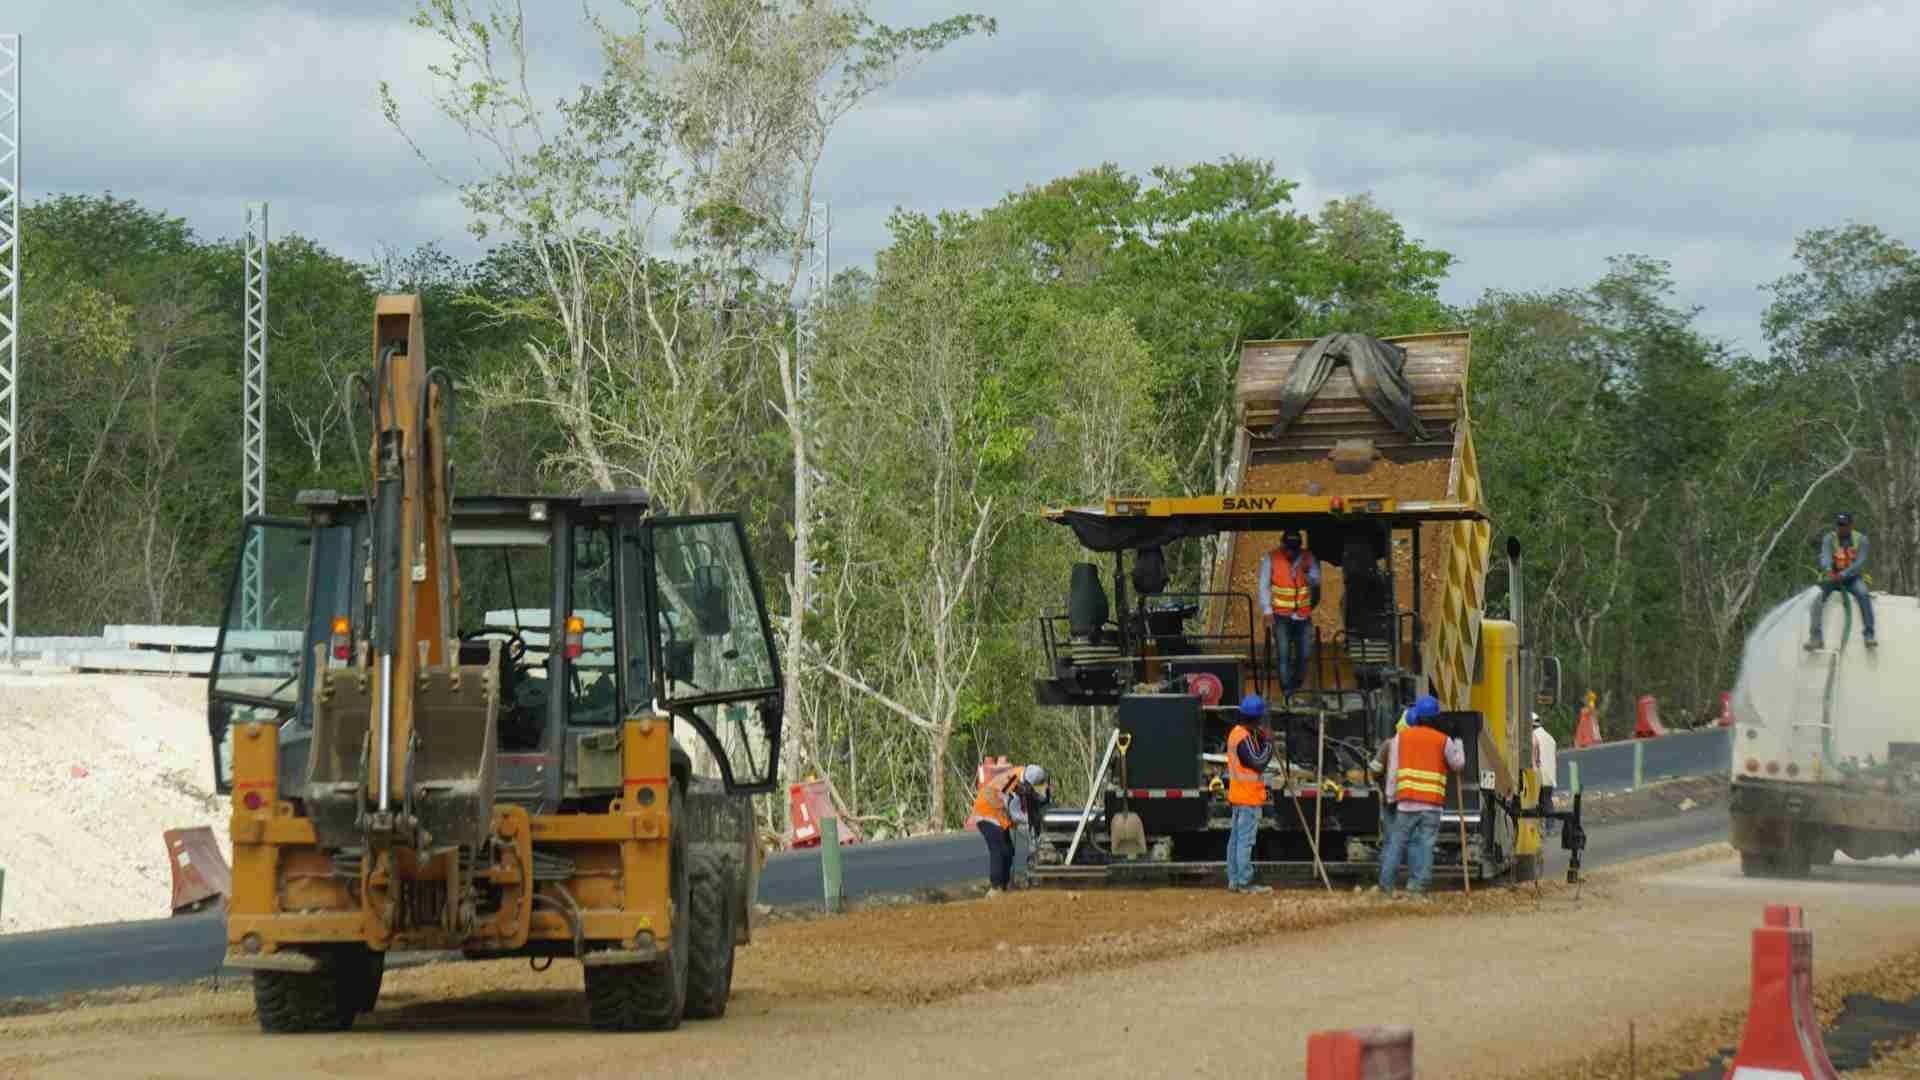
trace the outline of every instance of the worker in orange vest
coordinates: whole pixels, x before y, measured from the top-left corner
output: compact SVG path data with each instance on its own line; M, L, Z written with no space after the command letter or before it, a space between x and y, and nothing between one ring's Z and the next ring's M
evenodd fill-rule
M1274 743L1264 700L1258 694L1248 694L1239 705L1239 720L1229 733L1226 748L1226 760L1231 823L1227 849L1227 883L1230 893L1271 893L1271 887L1253 883L1252 852L1259 822L1269 801L1265 769L1274 752Z
M1403 858L1409 869L1407 892L1417 898L1423 897L1432 877L1433 852L1446 800L1447 772L1458 772L1465 767L1464 747L1459 739L1449 737L1433 725L1441 710L1438 700L1430 695L1422 695L1416 702L1409 727L1391 738L1387 747L1385 804L1392 807L1382 854L1378 891L1392 897Z
M1044 788L1047 782L1046 771L1038 765L992 767L978 789L971 817L984 840L988 849L990 886L987 896L992 898L1010 887L1015 850L1013 831L1016 825L1028 823L1027 801L1032 798L1037 804L1045 803Z
M1278 663L1280 683L1284 693L1296 690L1302 685L1313 652L1313 603L1321 583L1321 567L1311 552L1304 550L1300 532L1289 530L1282 534L1281 547L1263 557L1257 579L1259 609L1270 617Z
M1851 513L1842 512L1835 516L1835 529L1824 536L1819 561L1820 570L1826 575L1812 604L1809 640L1805 648L1810 652L1824 648L1822 617L1828 594L1837 591L1848 593L1857 601L1860 609L1866 648L1877 647L1873 609L1869 591L1861 576L1865 568L1868 547L1866 534L1854 531Z

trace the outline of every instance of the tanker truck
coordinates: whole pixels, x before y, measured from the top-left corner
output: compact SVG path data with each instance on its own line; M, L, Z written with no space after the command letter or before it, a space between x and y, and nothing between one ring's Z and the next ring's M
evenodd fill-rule
M1906 855L1920 849L1920 695L1913 681L1920 664L1920 603L1913 597L1877 595L1872 598L1880 648L1865 648L1858 611L1838 593L1823 606L1824 639L1831 647L1808 651L1809 610L1816 593L1810 588L1765 614L1748 639L1731 701L1735 729L1731 743L1730 838L1747 876L1805 877L1812 866L1830 864L1837 851L1852 859Z

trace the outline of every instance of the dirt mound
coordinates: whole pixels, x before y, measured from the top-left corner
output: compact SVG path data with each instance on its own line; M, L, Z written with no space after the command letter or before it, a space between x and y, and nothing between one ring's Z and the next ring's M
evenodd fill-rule
M206 734L206 682L200 679L142 676L0 674L0 822L0 866L7 870L0 933L168 916L172 877L162 836L165 829L209 824L227 850L224 802L215 797Z

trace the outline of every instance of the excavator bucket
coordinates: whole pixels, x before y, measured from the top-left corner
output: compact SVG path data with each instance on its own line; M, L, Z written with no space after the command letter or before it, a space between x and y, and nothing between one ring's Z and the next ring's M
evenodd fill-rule
M199 827L166 830L163 834L172 874L172 913L177 916L200 911L217 901L223 901L231 892L231 869L223 857L211 827Z

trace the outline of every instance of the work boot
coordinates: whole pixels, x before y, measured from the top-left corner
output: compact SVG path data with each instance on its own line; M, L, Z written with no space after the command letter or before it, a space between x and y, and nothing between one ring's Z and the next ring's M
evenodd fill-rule
M1000 895L1004 890L998 887L990 887L984 894L984 899L992 899Z
M1803 648L1809 653L1824 650L1824 642L1820 637L1815 637L1808 640Z
M1247 894L1269 894L1274 891L1271 886L1260 884L1255 884L1244 887L1240 891Z
M1877 638L1873 633L1869 632L1864 637L1865 646L1870 649L1877 648Z

